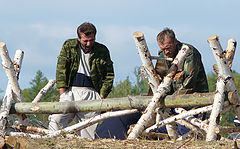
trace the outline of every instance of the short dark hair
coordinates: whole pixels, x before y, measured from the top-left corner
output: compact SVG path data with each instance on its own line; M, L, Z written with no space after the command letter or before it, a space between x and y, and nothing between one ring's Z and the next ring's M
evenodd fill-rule
M165 37L169 37L173 42L176 37L175 38L175 34L174 31L168 28L164 28L164 30L160 32L157 36L157 41L161 43L163 43L165 39Z
M79 38L81 38L81 33L83 33L87 36L91 34L94 34L95 37L97 30L96 32L96 28L92 23L86 22L82 23L77 29L77 33Z

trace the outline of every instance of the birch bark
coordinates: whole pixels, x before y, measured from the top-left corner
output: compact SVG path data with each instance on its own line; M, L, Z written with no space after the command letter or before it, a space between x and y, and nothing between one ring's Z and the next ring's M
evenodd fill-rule
M44 88L43 87L37 95L32 102L32 103L36 103L40 101L41 99L47 92L49 90L53 87L56 81L54 80L49 80L49 81Z
M9 80L6 90L5 96L4 96L1 108L0 119L1 130L4 132L6 128L5 126L6 126L7 121L6 119L9 114L10 109L11 107L11 103L12 103L14 98L15 98L13 94L14 94L12 88L13 88L12 84L15 85L17 85L17 87L15 87L15 90L17 90L17 95L18 99L22 100L22 97L20 89L18 85L17 80L18 80L21 67L24 53L22 50L17 50L15 54L14 60L13 64L11 61L8 55L8 53L5 42L4 44L2 41L0 44L1 55L2 61L2 65L4 68L7 74L8 78L13 78ZM17 117L22 124L26 116L17 114Z
M186 56L190 51L189 47L185 45L184 45L177 55L173 62L168 74L164 78L160 85L158 87L157 91L154 95L151 101L141 117L135 126L130 134L129 133L128 139L136 139L143 131L151 120L153 116L154 112L159 105L159 104L161 100L163 101L166 96L166 94L169 89L170 84L178 69L179 68L181 67L184 60Z
M221 46L219 42L218 36L214 35L215 36L211 36L208 40L208 42L215 58L217 63L218 73L217 89L216 90L217 92L214 99L214 103L213 105L214 107L212 112L210 116L210 122L209 127L206 138L206 141L211 141L216 140L217 137L215 132L214 129L217 125L217 124L216 120L222 110L224 98L225 84L227 89L227 90L231 92L236 95L237 98L230 98L230 103L234 104L236 105L240 103L240 97L236 88L236 86L231 72L228 64L227 59L226 59ZM231 57L231 54L229 54L228 57ZM231 100L233 99L238 99L236 100ZM237 107L238 109L239 111L239 107Z

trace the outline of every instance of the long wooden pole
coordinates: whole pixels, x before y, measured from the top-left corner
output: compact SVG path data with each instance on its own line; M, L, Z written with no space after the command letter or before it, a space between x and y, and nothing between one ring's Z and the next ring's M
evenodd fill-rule
M99 100L80 101L72 102L42 102L36 103L26 102L16 103L11 106L10 114L49 114L72 113L82 112L101 111L106 111L122 109L145 109L150 102L153 96L128 96L130 97L116 98L110 98ZM210 105L213 103L214 93L193 93L195 94L179 95L168 95L165 99L165 103L167 108L186 107L193 107Z

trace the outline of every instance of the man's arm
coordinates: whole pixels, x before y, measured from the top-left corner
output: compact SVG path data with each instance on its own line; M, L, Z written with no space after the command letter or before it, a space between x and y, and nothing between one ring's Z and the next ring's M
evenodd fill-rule
M62 88L66 88L68 87L67 82L67 73L66 75L67 71L68 61L69 61L67 57L67 48L66 41L62 47L60 54L58 57L58 59L56 71L56 86L58 89ZM63 89L61 89L62 91L59 90L60 94L63 93Z
M110 93L113 86L114 74L113 63L110 57L109 51L107 51L105 57L106 55L105 60L105 62L103 70L102 70L104 73L105 74L102 87L100 90L100 95L102 99L107 97L109 93Z
M183 79L182 83L179 87L175 92L174 94L182 94L193 93L195 88L197 84L196 84L197 82L199 70L201 65L200 64L201 58L199 54L194 50L192 50L192 53L187 57L186 58L184 64L184 73L182 75Z

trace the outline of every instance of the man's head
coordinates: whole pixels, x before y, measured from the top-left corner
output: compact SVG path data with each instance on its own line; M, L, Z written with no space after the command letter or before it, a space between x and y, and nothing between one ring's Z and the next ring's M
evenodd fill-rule
M77 28L78 39L81 45L84 50L89 51L91 50L93 45L95 41L96 29L94 25L88 22L86 22L82 24Z
M178 51L176 50L177 40L175 36L175 33L173 32L174 31L168 28L165 28L164 30L160 32L157 36L157 41L160 48L164 53L167 57L169 57L174 58L176 55Z

